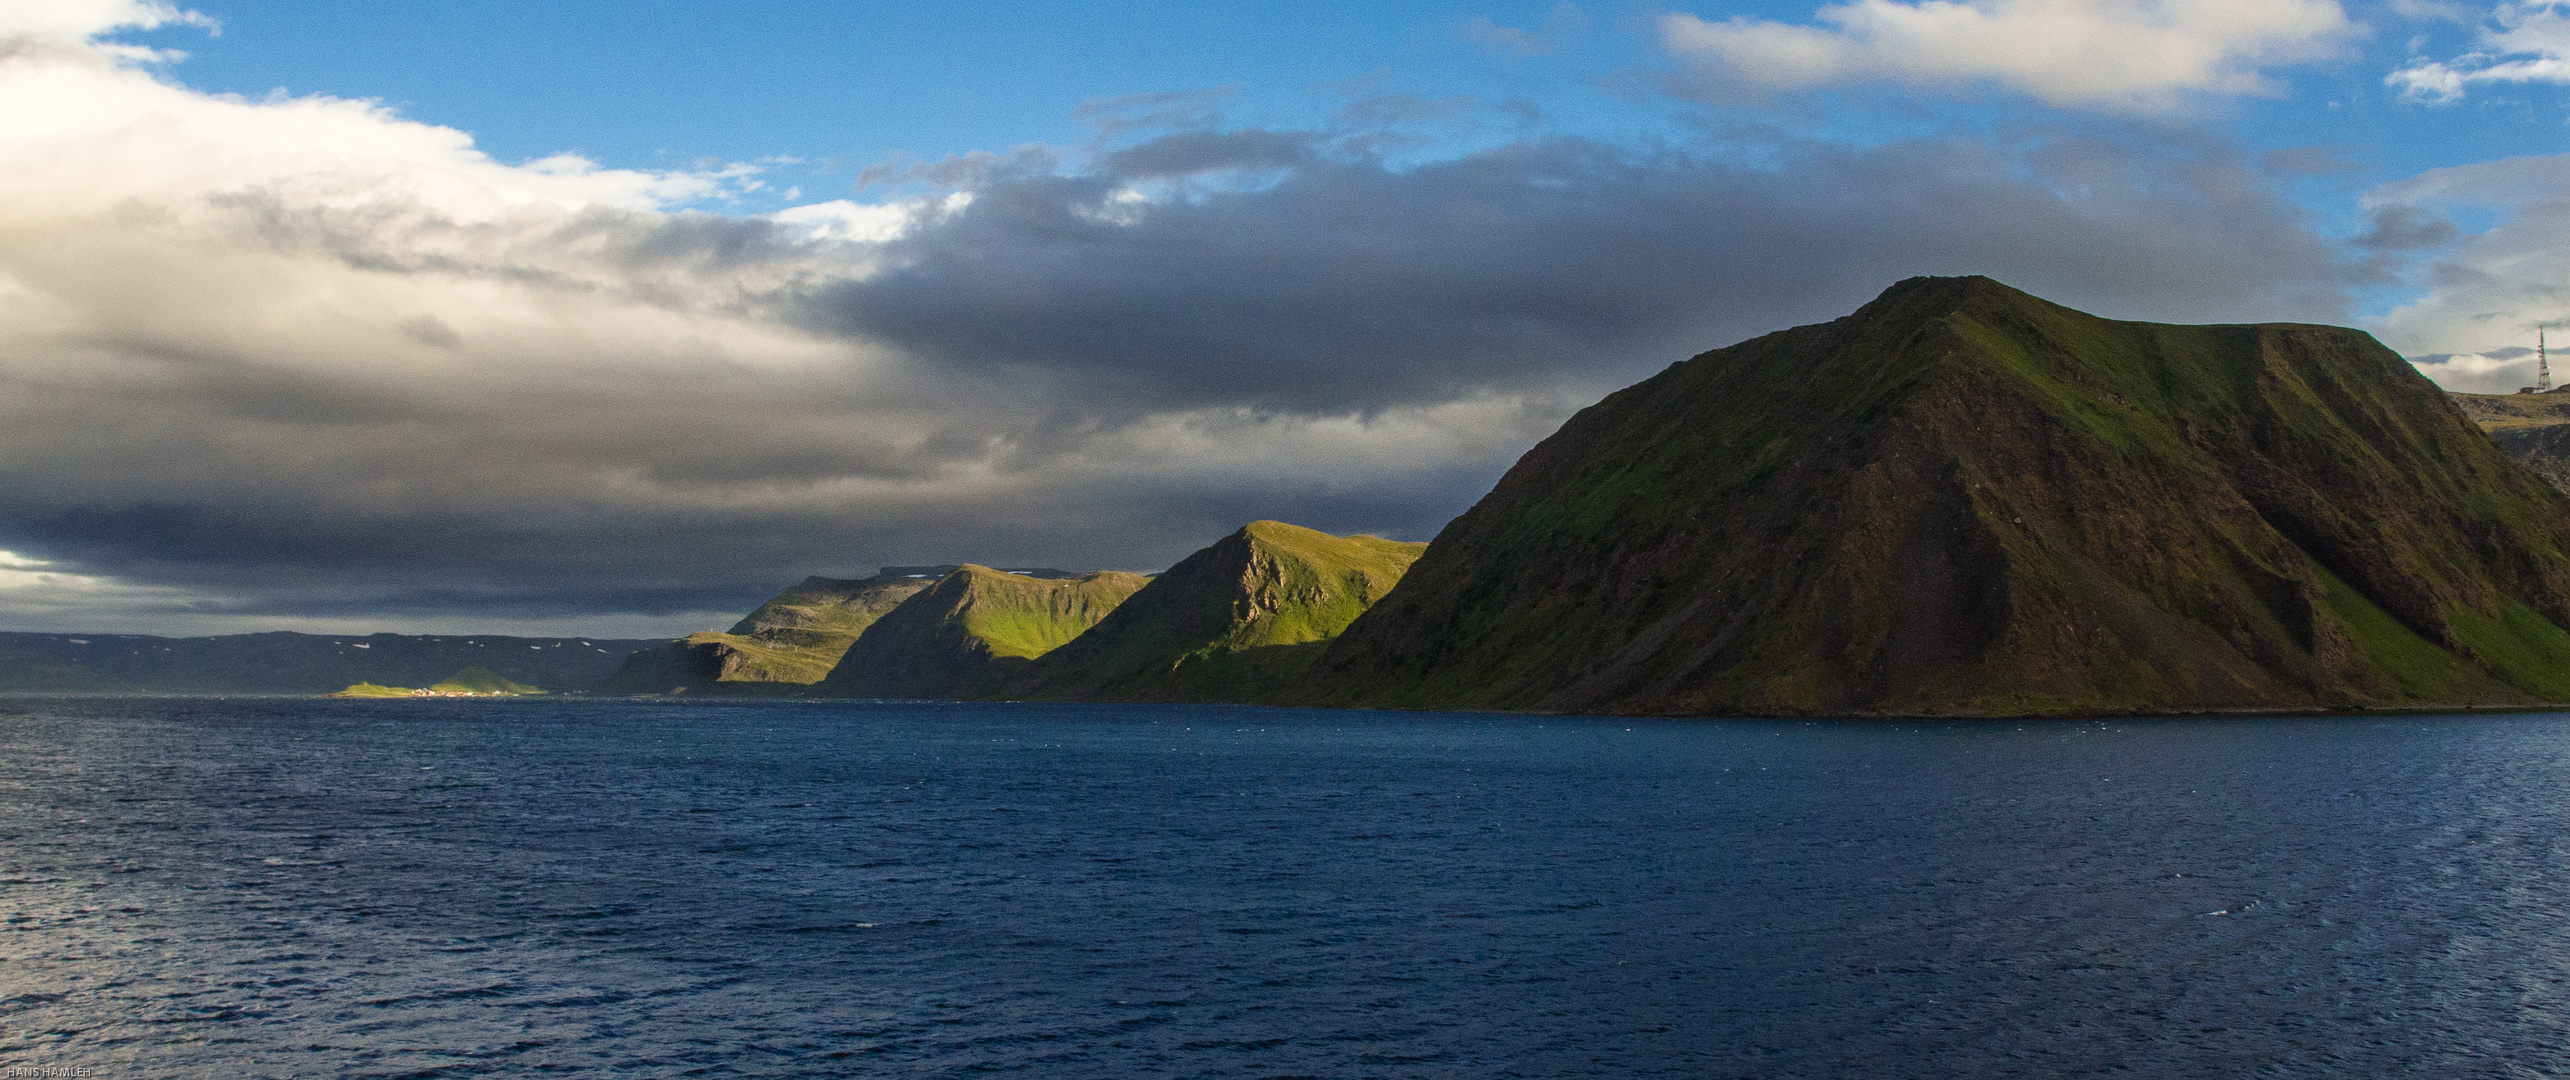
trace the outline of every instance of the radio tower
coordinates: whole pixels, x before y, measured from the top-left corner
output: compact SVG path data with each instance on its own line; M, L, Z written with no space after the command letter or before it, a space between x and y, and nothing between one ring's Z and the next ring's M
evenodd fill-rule
M2537 386L2538 392L2550 392L2552 385L2548 371L2548 362L2545 348L2544 329L2539 325L2538 330L2538 373Z

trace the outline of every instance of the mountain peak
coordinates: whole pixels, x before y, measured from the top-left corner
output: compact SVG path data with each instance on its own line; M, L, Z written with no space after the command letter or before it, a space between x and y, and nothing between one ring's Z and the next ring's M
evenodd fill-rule
M1010 689L1013 696L1140 700L1263 700L1287 694L1323 645L1391 590L1427 546L1362 535L1343 537L1283 522L1264 520L1251 523L1173 566L1079 638L1038 660Z
M1632 712L2003 713L2563 700L2570 688L2570 501L2503 455L2401 358L2356 330L2298 325L2177 326L2105 320L1968 276L1904 280L1848 318L1777 332L1690 359L1583 411L1520 461L1482 502L1450 524L1393 596L1358 620L1313 670L1327 702Z
M815 690L825 695L867 697L963 697L977 695L1026 662L1059 648L1105 617L1149 580L1141 575L1111 570L1074 575L1058 571L1013 571L965 563L940 580L908 597L860 634Z

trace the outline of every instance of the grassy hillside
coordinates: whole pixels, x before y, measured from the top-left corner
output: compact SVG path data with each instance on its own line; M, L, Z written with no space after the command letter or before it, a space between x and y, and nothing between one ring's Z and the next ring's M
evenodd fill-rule
M702 632L639 652L603 685L607 691L621 693L697 693L762 694L787 693L825 678L851 643L877 619L958 567L950 566L886 567L871 579L810 578L777 594L725 632ZM1068 576L1056 571L1041 571L1046 577Z
M1390 590L1427 546L1366 536L1339 537L1280 522L1257 521L1189 557L1147 585L1084 634L1044 656L1002 692L1009 696L1106 700L1253 701L1276 697L1293 690L1320 648Z
M1148 582L1143 575L1108 571L1071 578L1042 577L968 564L908 599L867 628L813 692L829 696L882 697L972 697L1011 677L1027 662L1071 641Z
M2100 320L1979 278L1911 279L1844 319L1780 332L1693 358L1585 410L1521 460L1486 499L1448 526L1397 589L1331 644L1312 672L1326 703L1659 713L1998 714L2570 701L2570 501L2496 448L2431 382L2359 331L2306 325L2173 326Z

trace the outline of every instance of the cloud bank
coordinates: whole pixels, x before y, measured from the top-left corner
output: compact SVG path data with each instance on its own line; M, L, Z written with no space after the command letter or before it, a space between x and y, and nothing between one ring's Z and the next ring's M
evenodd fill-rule
M2534 382L2533 346L2538 327L2549 327L2556 348L2570 340L2570 157L2570 154L2505 159L2437 170L2370 190L2362 199L2401 275L2421 288L2421 295L2374 320L2371 328L2391 347L2421 358L2421 368L2450 389L2503 394ZM2496 223L2466 235L2452 221L2465 212ZM2556 377L2570 382L2570 368L2556 363Z
M2266 68L2341 55L2358 30L2335 0L1855 0L1818 9L1819 26L1786 24L1742 16L1714 23L1684 12L1665 16L1660 29L1665 46L1692 64L1696 91L1717 98L1852 85L1881 84L1949 91L1987 85L2026 95L2047 105L2151 114L2177 112L2191 95L2269 95L2279 92Z
M2441 104L2461 100L2473 84L2570 84L2570 17L2565 17L2558 2L2502 3L2491 11L2488 23L2479 28L2475 50L2445 61L2422 58L2386 77L2385 82L2411 100Z
M1571 411L1668 363L1760 332L1839 315L1912 273L1983 273L2107 315L2186 320L2342 317L2344 267L2255 167L2216 146L2056 133L1852 148L1776 135L1688 149L1541 139L1409 167L1378 157L1390 104L1327 130L1228 128L1203 100L1178 101L1089 150L1033 148L873 171L899 198L837 199L755 219L697 211L758 180L755 170L619 171L567 156L514 165L489 160L465 135L352 100L205 96L160 79L126 55L56 38L0 57L0 550L0 625L52 629L463 628L638 633L716 625L800 575L960 560L1155 570L1253 517L1425 539ZM97 19L174 18L167 9L98 4Z

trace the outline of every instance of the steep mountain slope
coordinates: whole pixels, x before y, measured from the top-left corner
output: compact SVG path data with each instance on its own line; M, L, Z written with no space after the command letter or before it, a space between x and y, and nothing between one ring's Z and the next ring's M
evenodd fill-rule
M958 567L948 566L886 567L867 580L811 577L773 597L725 632L701 632L636 653L603 687L617 693L724 692L776 692L820 681L836 664L848 645L878 618ZM1056 571L1039 571L1046 575L1065 576Z
M1020 697L1176 701L1254 701L1291 692L1321 648L1396 584L1427 545L1363 536L1339 537L1276 521L1259 521L1188 557L1147 585L1084 634L1037 660L1002 693Z
M2453 394L2453 401L2491 436L2511 457L2538 473L2557 487L2570 491L2570 392L2559 390L2538 394L2494 395Z
M1104 571L1073 578L1047 578L967 564L902 603L869 626L812 692L826 696L951 698L978 696L1018 675L1027 662L1065 644L1102 619L1149 580L1141 574Z
M2432 383L2359 331L2307 325L2172 326L2100 320L1977 277L1906 280L1847 318L1769 335L1687 360L1582 412L1523 458L1484 500L1448 526L1398 587L1328 648L1311 673L1322 702L1679 714L2003 714L2565 701L2570 689L2570 500L2498 450Z
M0 633L0 691L324 694L361 682L420 687L470 665L481 665L512 680L554 691L595 689L636 650L657 644L647 639L527 638L486 635L320 635L278 632L178 639L141 635Z

